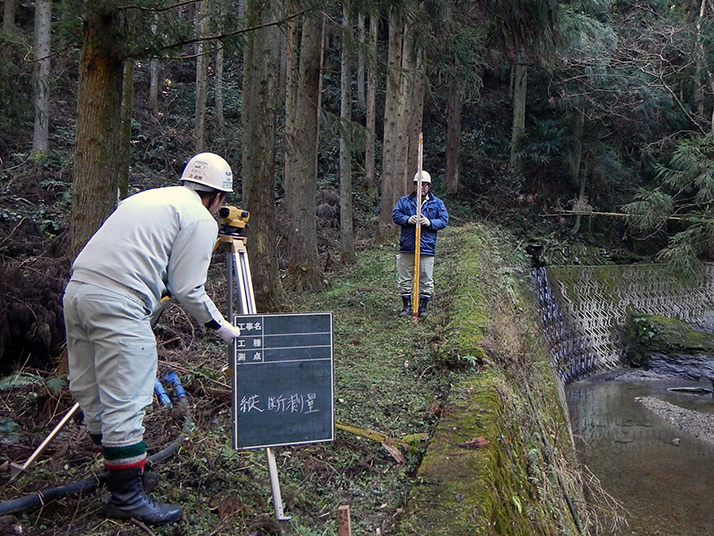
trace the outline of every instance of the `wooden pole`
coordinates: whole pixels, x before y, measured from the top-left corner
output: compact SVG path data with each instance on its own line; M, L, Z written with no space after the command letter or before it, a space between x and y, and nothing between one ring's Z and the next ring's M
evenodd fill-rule
M542 217L558 217L574 215L575 216L585 216L600 215L618 217L631 217L635 216L634 214L610 212L588 211L576 211L564 210L564 211L552 214L543 214ZM685 220L689 218L686 216L669 216L664 219L673 220Z
M412 316L415 321L418 317L419 287L420 261L421 220L422 174L423 150L423 136L420 131L418 141L418 164L416 194L416 212L417 218L415 234L414 268L413 277L412 310Z
M11 472L10 482L14 480L22 471L26 470L45 449L72 417L80 408L79 403L76 402L70 409L47 437L26 461L22 466L12 463L10 465L10 474Z
M350 506L348 505L343 505L338 508L338 536L351 536Z

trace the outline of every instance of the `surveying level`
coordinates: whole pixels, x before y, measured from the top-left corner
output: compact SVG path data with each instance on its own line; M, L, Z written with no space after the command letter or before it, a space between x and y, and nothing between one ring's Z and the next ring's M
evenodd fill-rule
M229 320L232 321L234 313L245 314L252 314L256 312L251 275L246 246L247 240L245 233L250 217L250 212L232 206L225 206L220 208L218 214L220 223L218 244L226 254ZM238 304L235 308L236 299Z
M219 234L234 236L244 236L245 229L248 227L248 222L250 218L250 213L246 211L233 206L224 206L220 208L218 213L220 224Z
M246 244L248 238L243 234L250 218L249 212L230 206L225 206L220 209L218 214L220 219L219 234L217 245L225 252L227 273L228 303L228 318L232 323L236 313L235 300L238 304L237 314L257 314ZM266 448L266 455L268 463L275 516L277 521L288 521L291 517L284 515L277 470L275 456L271 448ZM230 363L235 365L236 353L236 343L230 344ZM237 384L237 367L233 366L233 387L235 391ZM234 415L237 415L237 408L234 407Z

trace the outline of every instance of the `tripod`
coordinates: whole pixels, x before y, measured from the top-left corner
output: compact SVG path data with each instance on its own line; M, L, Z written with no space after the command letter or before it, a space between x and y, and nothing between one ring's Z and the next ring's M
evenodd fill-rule
M225 252L227 275L229 321L234 322L237 301L237 314L257 314L246 244L247 240L245 233L250 214L246 211L230 206L220 208L218 215L222 224L219 230L218 246ZM267 446L266 453L270 477L275 516L277 521L288 521L291 517L284 515L274 451ZM229 355L231 365L233 369L233 389L237 392L238 370L236 363L236 346L235 341L230 347ZM233 411L234 417L238 414L236 406L235 398Z

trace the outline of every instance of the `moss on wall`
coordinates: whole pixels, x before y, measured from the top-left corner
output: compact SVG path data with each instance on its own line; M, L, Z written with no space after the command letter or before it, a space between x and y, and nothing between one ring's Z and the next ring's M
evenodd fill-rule
M695 277L685 278L674 275L663 265L641 265L620 266L569 266L549 267L547 271L553 295L558 306L558 316L546 328L549 338L558 341L557 365L566 381L579 380L585 375L622 366L624 362L622 334L630 310L665 317L674 317L687 322L711 327L714 304L712 293L714 282L714 266L707 264ZM634 356L633 362L642 360L641 356Z
M677 319L631 311L621 330L622 340L625 347L625 356L628 363L638 367L647 367L650 355L656 353L672 356L701 354L714 355L714 334L705 332L695 329L688 323Z

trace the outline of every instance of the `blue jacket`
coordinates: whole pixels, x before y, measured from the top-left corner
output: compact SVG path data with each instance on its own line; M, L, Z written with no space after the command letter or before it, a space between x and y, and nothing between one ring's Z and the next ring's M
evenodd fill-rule
M444 228L448 223L448 213L444 203L430 192L423 201L421 213L431 221L431 226L421 225L420 255L434 256L437 235L437 231ZM393 209L392 218L397 225L401 226L400 253L415 253L415 234L416 226L408 223L408 219L417 213L416 200L416 193L414 192L409 195L401 197Z

